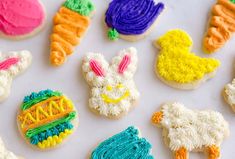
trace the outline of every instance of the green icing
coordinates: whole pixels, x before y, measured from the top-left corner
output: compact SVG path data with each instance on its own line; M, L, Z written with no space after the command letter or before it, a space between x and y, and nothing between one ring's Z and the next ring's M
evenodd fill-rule
M153 159L153 157L150 153L151 146L149 142L145 139L138 136L139 133L138 130L133 127L129 127L124 131L106 140L100 144L99 145L92 153L90 159Z
M65 1L64 6L84 16L90 16L90 15L94 10L95 8L93 4L90 0L66 0L66 3Z
M235 0L231 0L229 1L235 4Z
M26 138L30 138L42 132L54 127L59 124L66 122L68 122L76 118L77 114L75 111L70 113L67 116L60 119L59 119L47 124L48 125L44 125L33 129L29 129L26 133L26 135L25 133Z
M113 41L118 39L119 38L119 34L116 29L112 28L111 27L108 31L108 37L110 40L114 40Z
M30 97L33 99L29 100L28 100L21 105L21 110L23 111L27 109L28 109L34 105L47 99L54 96L62 96L62 93L61 93L57 91L53 92L52 92L45 94L43 94L35 98ZM32 94L31 95L32 97Z

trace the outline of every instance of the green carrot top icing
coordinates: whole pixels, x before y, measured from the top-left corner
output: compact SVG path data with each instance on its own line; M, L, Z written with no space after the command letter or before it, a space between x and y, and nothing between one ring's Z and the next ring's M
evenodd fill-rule
M235 0L231 0L229 1L235 4Z
M90 15L94 10L95 8L93 4L90 0L66 0L66 3L65 1L64 6L84 16L90 16Z

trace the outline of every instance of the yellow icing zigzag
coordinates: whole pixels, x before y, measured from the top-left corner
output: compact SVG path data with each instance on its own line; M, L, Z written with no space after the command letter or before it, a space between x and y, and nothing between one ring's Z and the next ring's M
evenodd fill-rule
M157 40L155 43L160 45L161 49L160 54L157 60L156 67L157 74L158 74L167 81L171 81L183 84L193 82L202 79L206 74L214 72L220 64L218 60L210 58L202 58L197 56L190 52L191 48L193 43L189 35L185 32L181 30L173 30L168 32Z
M44 124L62 117L73 111L74 109L73 103L68 99L64 96L59 96L61 97L53 97L46 100L42 102L36 104L29 109L22 111L18 118L21 122L21 127L23 130L24 131L28 131L26 130L31 129L39 126Z
M38 143L38 147L41 149L43 149L53 147L61 143L65 138L71 134L72 134L72 130L70 130L66 129L65 131L60 133L59 136L55 135L55 136L48 137L47 140L45 140L41 142Z

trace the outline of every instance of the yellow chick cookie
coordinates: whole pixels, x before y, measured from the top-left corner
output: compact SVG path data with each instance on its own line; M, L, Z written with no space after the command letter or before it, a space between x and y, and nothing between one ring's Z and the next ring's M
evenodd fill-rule
M200 84L211 78L215 75L216 71L220 64L218 60L210 58L202 58L197 56L193 53L190 52L193 44L191 37L183 30L176 29L169 31L153 43L161 49L155 65L155 71L159 78L165 83L175 88L182 89L193 89L198 88Z

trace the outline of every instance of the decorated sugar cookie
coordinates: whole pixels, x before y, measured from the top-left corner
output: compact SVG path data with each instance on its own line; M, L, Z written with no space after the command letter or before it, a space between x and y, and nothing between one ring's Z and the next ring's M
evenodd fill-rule
M9 151L5 146L3 141L0 136L0 159L24 159L21 157L16 156L13 152Z
M194 89L200 86L200 84L204 82L213 77L216 73L218 67L219 67L220 63L218 60L210 58L202 58L197 56L191 52L191 47L193 43L190 37L187 33L182 30L177 29L169 31L157 40L155 41L155 45L160 48L159 56L156 61L155 67L155 71L158 77L166 84L175 88L182 89Z
M206 152L208 156L208 159L219 159L221 155L220 152L220 146L224 139L229 136L229 126L221 114L217 112L209 110L207 111L203 111L191 110L187 108L182 104L178 103L173 103L171 104L164 104L159 112L154 112L152 119L153 124L160 126L163 130L163 137L166 144L174 154L174 159L188 159L189 153L191 151L202 152Z
M209 23L209 27L204 39L203 44L204 50L208 53L212 53L223 47L226 43L228 41L229 41L235 31L235 1L233 0L217 0L217 2L212 8L212 16Z
M91 154L90 159L109 159L113 158L128 159L153 159L153 156L149 153L151 153L151 144L144 138L140 138L140 133L138 129L134 127L128 127L127 129L113 136L99 144L97 148L93 150Z
M235 112L235 79L233 79L233 81L225 86L225 87L223 91L223 95L225 100L231 107L234 112Z
M77 112L71 100L61 93L61 92L49 90L44 90L37 93L34 92L30 95L25 97L19 111L17 118L18 127L21 134L26 141L33 146L42 150L47 149L53 148L64 142L64 140L74 132L78 124Z
M86 80L90 86L91 92L89 102L89 106L93 112L97 113L104 116L111 118L119 118L128 113L131 109L136 103L139 98L139 93L135 85L133 78L137 68L137 60L138 62L137 54L137 50L132 47L131 48L120 51L118 56L113 58L111 64L106 61L103 55L99 54L91 53L86 56L83 61L82 67L84 76Z
M108 28L109 28L108 33L108 38L111 40L115 40L119 38L119 37L126 40L131 41L136 41L141 39L148 35L153 29L155 25L157 20L162 13L165 7L166 6L162 3L155 4L154 0L112 0L110 3L105 15L105 21Z
M11 52L7 54L0 53L0 102L1 102L7 98L9 96L12 83L13 79L18 75L22 73L30 66L32 59L31 53L28 51L20 51L16 52Z
M51 36L51 47L50 60L51 64L55 66L59 66L65 63L67 56L71 55L74 51L75 46L79 44L87 30L90 24L92 14L93 14L94 10L94 6L90 0L66 0L62 7L59 10L54 17L54 21L53 32Z
M46 17L45 13L44 8L40 2L40 0L1 0L0 3L0 34L5 37L16 39L20 39L28 37L33 35L41 30L44 25Z

